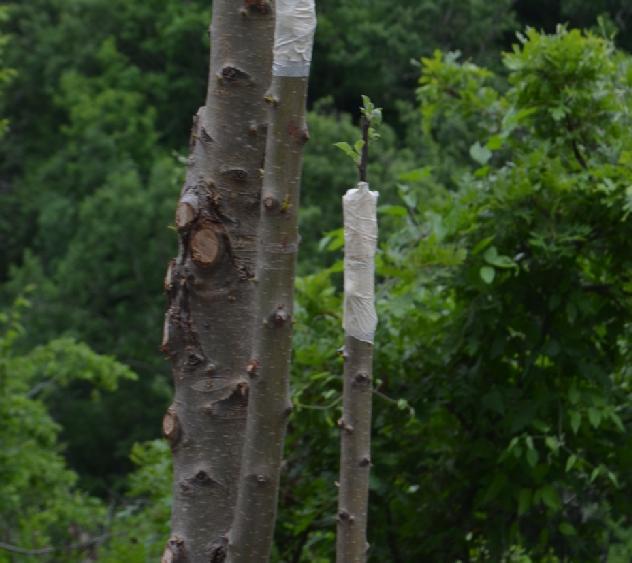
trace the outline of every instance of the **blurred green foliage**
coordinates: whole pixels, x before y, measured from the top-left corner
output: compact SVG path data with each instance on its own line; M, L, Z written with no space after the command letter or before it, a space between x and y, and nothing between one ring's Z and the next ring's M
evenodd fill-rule
M628 561L632 558L631 493L631 358L632 58L614 46L632 49L631 11L625 0L537 2L428 0L320 1L309 119L311 139L306 148L301 211L302 242L297 295L293 390L296 412L290 421L275 561L330 562L334 546L341 361L341 195L356 182L356 170L334 143L358 140L359 93L367 94L386 111L380 142L372 152L368 178L380 194L379 314L370 531L372 561ZM170 394L168 369L158 353L163 312L162 275L177 242L170 227L182 177L188 127L206 89L209 6L205 0L31 0L7 3L0 12L0 115L5 132L0 141L0 296L3 326L0 339L0 511L1 541L31 549L97 540L88 550L100 561L137 563L157 560L167 533L170 502L170 457L165 443L154 440ZM70 550L50 553L50 561L73 561L87 554ZM30 284L30 308L12 305ZM594 30L591 35L556 25L563 21ZM549 34L523 29L526 22L545 28Z
M86 346L67 338L57 339L23 354L17 352L19 340L25 336L20 317L28 302L20 297L7 312L0 313L0 416L3 422L0 428L0 531L3 541L28 549L47 548L52 545L62 548L56 555L66 561L79 561L74 552L62 550L65 545L81 544L103 532L106 512L101 501L91 497L77 488L77 474L67 467L59 441L60 427L49 414L49 399L56 394L63 395L65 389L76 379L88 384L92 390L91 403L99 403L102 391L110 393L116 391L119 381L135 379L135 374L111 357L97 355ZM8 563L17 559L0 548L0 561Z

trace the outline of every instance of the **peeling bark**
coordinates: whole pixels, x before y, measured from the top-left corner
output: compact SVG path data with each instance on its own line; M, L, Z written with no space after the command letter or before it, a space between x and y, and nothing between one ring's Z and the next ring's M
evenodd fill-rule
M254 9L248 1L214 0L211 32L211 61L206 105L195 116L191 135L187 174L176 212L175 222L179 238L178 257L170 263L165 280L168 305L163 333L162 349L172 363L175 397L163 420L163 431L173 449L174 473L172 520L172 537L165 550L162 560L194 563L225 560L226 535L231 523L235 504L247 409L247 364L251 354L254 301L254 276L261 184L260 167L264 157L265 137L258 132L265 130L266 108L264 97L270 83L274 24L271 10Z
M289 9L290 19L298 16L308 34L309 52L302 53L307 57L303 73L287 75L277 65L277 48L271 89L266 98L270 106L270 114L258 239L256 328L253 357L245 366L250 382L247 426L235 519L228 538L228 562L233 563L264 563L269 560L276 517L284 438L289 414L292 408L289 395L289 382L295 266L298 247L298 206L303 147L308 138L305 112L309 65L315 20L313 0L284 1L277 2L277 27L275 45L279 44L279 25L286 22L280 8Z

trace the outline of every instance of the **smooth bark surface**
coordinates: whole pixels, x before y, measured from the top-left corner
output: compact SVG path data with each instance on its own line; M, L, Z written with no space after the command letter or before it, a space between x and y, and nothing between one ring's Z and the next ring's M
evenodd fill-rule
M363 342L351 336L345 338L344 355L343 416L339 422L341 430L341 452L339 496L337 520L337 563L358 563L366 561L368 545L366 539L369 475L371 463L370 451L372 404L372 375L373 345L367 342Z
M298 208L303 146L308 138L305 117L307 77L274 77L268 98L271 108L270 129L267 146L259 232L259 264L257 270L258 298L254 352L249 368L250 390L246 439L235 521L229 535L229 563L265 563L269 558L276 516L283 445L288 416L291 411L289 384L295 263L298 246Z
M163 562L221 562L226 555L226 534L231 524L236 500L248 400L247 364L252 350L256 240L266 133L265 93L270 85L274 28L273 10L268 2L214 0L211 33L211 62L206 105L199 109L192 128L188 168L175 219L179 237L179 256L170 263L164 283L169 303L165 319L162 348L172 363L176 397L163 418L163 431L173 450L174 470L172 534L163 554Z
M343 325L345 330L343 402L343 414L339 422L341 433L341 453L337 527L337 563L361 563L366 561L368 546L366 538L369 484L371 430L373 345L377 320L375 305L374 277L377 240L377 207L378 193L370 191L365 180L369 122L363 119L363 136L365 143L360 171L361 179L356 189L349 189L343 197L344 233L344 308Z

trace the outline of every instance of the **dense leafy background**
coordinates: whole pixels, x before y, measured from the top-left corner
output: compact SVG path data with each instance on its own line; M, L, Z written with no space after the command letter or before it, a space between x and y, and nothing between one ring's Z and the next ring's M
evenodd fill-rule
M371 152L370 181L381 190L381 248L378 260L379 314L370 531L372 561L591 561L626 562L632 559L632 406L632 56L632 9L626 0L511 1L507 0L321 0L309 114L311 137L305 160L293 384L296 410L290 425L275 560L329 562L333 552L340 396L340 194L354 182L354 167L333 143L354 140L360 94L368 94L385 109L380 144ZM157 350L163 315L162 273L176 246L171 225L190 120L205 93L209 13L207 0L33 0L7 3L0 10L0 358L0 541L26 549L49 548L43 560L155 561L168 530L170 459L157 430L171 393L168 370ZM0 546L0 562L23 560Z

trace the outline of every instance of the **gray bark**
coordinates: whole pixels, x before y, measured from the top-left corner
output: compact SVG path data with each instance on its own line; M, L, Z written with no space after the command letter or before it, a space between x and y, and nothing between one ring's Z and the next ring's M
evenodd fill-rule
M162 349L172 363L175 397L164 418L163 431L172 446L174 465L172 534L163 554L163 562L217 562L225 560L227 532L231 524L236 500L248 400L247 366L252 344L256 242L266 131L265 93L270 83L274 26L273 9L268 1L214 0L211 30L211 62L206 103L194 118L186 178L176 212L179 247L178 257L170 263L164 285L169 301L164 325Z
M343 415L339 422L341 430L341 451L339 496L337 520L337 563L362 563L366 561L368 545L366 539L369 474L371 463L370 451L372 404L372 373L373 345L348 335L345 340L344 357Z
M258 301L253 359L249 365L250 385L247 427L238 500L234 523L229 534L229 563L265 563L269 558L276 516L283 445L288 416L291 411L288 382L290 365L295 262L298 244L297 222L303 146L308 138L305 117L307 77L274 77L268 98L271 109L258 240L257 295Z

